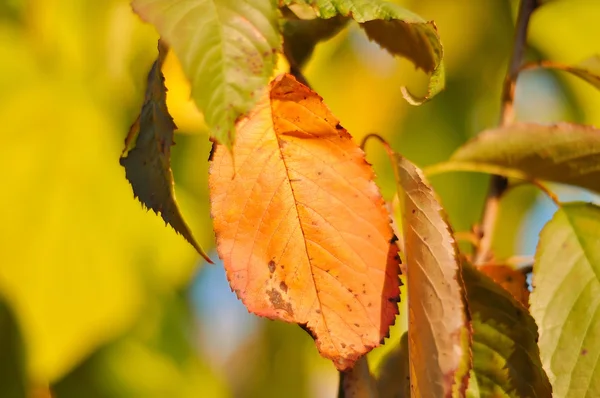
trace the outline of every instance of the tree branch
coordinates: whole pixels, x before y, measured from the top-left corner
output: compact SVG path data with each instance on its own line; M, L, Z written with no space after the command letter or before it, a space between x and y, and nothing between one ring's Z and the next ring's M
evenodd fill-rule
M521 0L517 21L512 54L503 86L501 101L500 126L505 126L511 124L514 120L514 99L516 83L521 67L526 48L527 31L531 15L538 5L537 0ZM508 181L505 177L494 175L491 180L489 189L482 217L480 232L481 241L474 257L474 264L478 265L486 261L490 257L492 240L498 214L500 198L508 186Z

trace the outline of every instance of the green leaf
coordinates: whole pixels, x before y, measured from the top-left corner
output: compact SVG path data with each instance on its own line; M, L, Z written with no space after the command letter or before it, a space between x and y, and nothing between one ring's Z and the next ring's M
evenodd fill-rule
M518 123L516 124L485 131L458 149L447 162L432 166L425 171L428 175L451 171L469 171L490 173L527 180L536 179L545 180L579 186L600 193L600 130L589 126L564 123L546 126L530 123Z
M163 43L159 43L159 56L149 72L145 99L140 116L132 126L125 141L126 146L119 162L126 169L126 176L133 188L134 196L138 198L142 204L151 209L158 215L159 211L164 221L170 225L188 241L207 262L212 262L195 240L192 235L191 231L183 219L175 198L173 174L171 170L170 151L173 141L174 131L176 127L166 107L166 89L161 67L166 55L167 49ZM133 145L133 149L128 149Z
M531 298L531 313L538 323L540 330L539 345L543 364L553 385L555 397L593 397L600 396L600 341L598 332L600 331L600 238L600 208L592 204L580 203L568 203L558 210L552 219L541 232L534 265L534 288Z
M523 306L513 298L511 294L487 276L469 264L463 264L462 273L472 320L473 338L473 372L476 378L475 384L471 382L467 393L468 397L552 397L552 389L541 363L537 340L538 336L536 324L531 316Z
M395 155L398 191L402 208L404 248L406 255L409 321L408 334L409 332L411 390L416 396L433 397L463 396L467 387L468 375L471 366L470 349L470 334L466 304L460 277L460 264L455 241L446 220L446 216L433 191L419 169L403 157Z
M25 351L15 317L3 300L0 300L0 384L2 392L2 397L9 398L24 398L28 396L27 391L27 379L25 371Z
M326 19L339 15L353 18L365 31L368 37L392 54L406 58L413 62L415 66L432 75L429 84L427 95L423 98L418 98L409 93L406 88L402 88L403 95L408 102L414 105L419 105L427 101L444 89L445 81L445 74L442 62L443 50L435 23L426 21L417 15L396 4L378 0L283 0L288 5L298 3L312 5L319 17Z
M245 114L253 107L273 72L276 61L276 51L280 50L281 40L278 30L278 13L275 0L187 0L132 0L133 8L144 20L154 25L164 40L172 47L192 85L192 97L203 112L207 123L217 141L231 148L234 138L234 125L238 117Z
M552 62L540 62L539 66L549 69L554 69L568 72L584 80L598 89L600 89L600 55L595 55L573 66L559 64Z

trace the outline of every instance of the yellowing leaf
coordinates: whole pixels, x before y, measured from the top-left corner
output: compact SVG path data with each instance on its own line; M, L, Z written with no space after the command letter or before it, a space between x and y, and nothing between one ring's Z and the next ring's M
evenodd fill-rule
M528 397L552 398L552 388L542 366L538 344L538 332L535 322L525 307L515 300L513 296L490 278L470 264L463 264L462 273L472 319L473 339L472 349L473 355L473 377L470 381L467 396L472 398L505 397L515 398Z
M166 89L161 68L167 52L163 44L159 44L159 57L154 63L148 77L146 96L140 115L131 128L125 141L126 147L120 160L121 165L125 168L127 177L133 188L134 194L144 205L153 210L156 214L160 213L164 221L170 225L188 241L207 262L212 262L193 238L191 231L183 219L175 198L173 175L171 170L170 159L170 150L173 143L173 135L176 127L166 107ZM128 149L135 138L135 145L133 149Z
M254 0L250 1L228 0L133 0L133 8L143 19L153 24L162 37L173 49L181 61L185 74L191 81L193 97L200 110L204 112L205 119L213 135L219 142L231 147L234 140L233 128L237 119L253 107L272 74L276 61L276 50L280 50L281 38L278 31L276 5L274 0Z
M209 182L218 253L223 260L231 287L250 311L258 315L300 324L311 333L321 354L332 360L338 369L347 370L361 356L380 344L398 312L399 289L397 248L383 200L373 180L374 175L361 150L315 92L299 83L290 75L283 75L275 79L254 110L237 124L237 139L233 149L234 159L223 145L217 145L211 162Z
M399 193L403 206L403 233L407 272L409 323L409 339L411 390L414 397L436 397L463 396L466 389L471 362L468 317L455 241L445 220L445 216L432 188L427 183L420 170L402 156L395 155Z
M600 207L587 203L568 203L558 210L552 219L542 230L535 257L533 283L534 287L531 298L531 313L539 325L539 344L543 365L553 386L555 397L583 398L600 396L600 342L598 338L600 327Z
M540 179L574 185L600 192L600 130L589 126L564 123L553 125L541 125L530 123L519 123L485 131L458 149L448 162L435 165L427 169L428 174L450 171L469 171L490 173L523 179Z

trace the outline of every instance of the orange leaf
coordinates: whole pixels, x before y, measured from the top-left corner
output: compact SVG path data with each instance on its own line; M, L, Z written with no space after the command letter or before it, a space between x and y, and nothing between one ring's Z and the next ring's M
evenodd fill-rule
M359 357L381 343L398 312L399 288L397 247L383 200L373 180L374 175L361 150L316 93L286 74L275 79L251 113L236 124L237 133L232 156L223 145L216 145L211 164L209 182L218 253L223 260L231 287L250 311L258 315L299 324L311 333L321 354L333 361L339 370L349 369Z
M488 264L477 267L480 271L486 274L499 284L506 290L512 294L514 298L527 308L529 307L529 291L527 287L526 278L524 274L507 265Z

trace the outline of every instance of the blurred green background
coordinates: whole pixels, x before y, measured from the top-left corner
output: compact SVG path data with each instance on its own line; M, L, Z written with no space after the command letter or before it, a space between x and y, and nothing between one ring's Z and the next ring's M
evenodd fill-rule
M338 377L332 364L319 357L310 337L296 326L264 320L249 315L228 288L221 264L203 265L192 248L153 214L136 202L118 160L127 130L139 112L143 99L146 75L156 54L157 33L133 14L126 0L1 0L0 5L0 129L1 133L0 246L0 397L49 397L49 385L54 397L335 397ZM448 1L414 0L400 3L437 24L444 45L447 74L447 90L419 109L404 103L398 87L406 84L414 93L425 92L426 77L406 61L394 59L368 41L354 24L327 43L319 45L305 72L309 81L357 140L374 131L386 137L395 148L422 167L446 159L464 140L497 123L501 85L511 47L516 2L463 0ZM172 55L165 66L170 108L180 129L172 152L177 194L183 213L202 246L216 259L207 192L208 133L201 116L188 100L189 89ZM548 2L534 14L530 29L531 59L543 58L574 64L600 51L599 1L557 0ZM566 75L534 70L521 75L517 92L517 118L547 123L562 120L600 125L600 95L585 83ZM530 187L515 189L503 200L494 248L499 258L533 253L539 229L554 209ZM433 179L456 231L467 231L480 215L488 177L469 174L447 174ZM393 173L380 146L369 143L367 151L387 200L394 194ZM396 344L406 323L403 311L387 344L370 354L372 365ZM556 186L559 194L581 197L582 193Z

